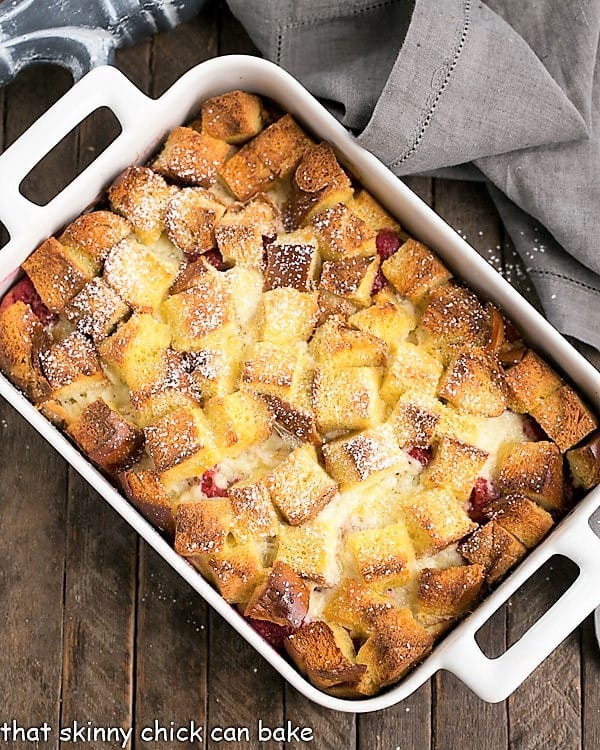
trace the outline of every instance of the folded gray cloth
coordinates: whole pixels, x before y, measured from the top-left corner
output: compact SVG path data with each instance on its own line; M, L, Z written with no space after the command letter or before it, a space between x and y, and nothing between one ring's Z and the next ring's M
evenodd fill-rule
M539 293L547 317L557 328L600 349L600 96L598 50L600 23L599 0L264 0L228 0L231 7L264 55L282 65L328 105L344 124L357 133L358 141L382 160L399 176L451 168L489 180L494 200Z

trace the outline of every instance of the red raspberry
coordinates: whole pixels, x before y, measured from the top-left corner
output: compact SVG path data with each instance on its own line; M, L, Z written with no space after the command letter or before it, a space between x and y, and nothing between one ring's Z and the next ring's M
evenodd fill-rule
M225 265L223 257L218 249L212 249L203 254L205 259L213 266L217 269L221 271L225 269Z
M212 498L217 497L227 497L227 490L218 486L214 479L218 468L214 467L204 472L202 476L200 482L201 491L208 497Z
M547 436L541 427L531 415L525 414L523 421L523 431L528 440L534 442L546 440Z
M431 460L433 451L431 447L425 448L414 446L406 450L408 454L414 459L418 461L424 468L428 465Z
M477 478L469 500L469 514L472 520L478 523L483 523L486 519L483 513L484 507L497 497L495 489L492 482L482 477Z
M269 621L258 620L251 618L246 618L248 623L274 648L281 653L285 652L284 646L285 638L293 632L293 628L289 626L282 626Z
M29 277L25 276L15 284L9 292L5 296L0 304L0 311L4 310L16 302L21 301L30 306L33 312L38 318L43 325L47 325L53 321L56 317L46 306L41 299Z
M377 253L383 261L387 259L397 251L400 246L401 242L396 233L390 229L382 229L378 231L376 238L376 245Z
M386 283L386 279L381 270L382 269L378 269L372 287L371 294L374 295L378 293L384 287Z

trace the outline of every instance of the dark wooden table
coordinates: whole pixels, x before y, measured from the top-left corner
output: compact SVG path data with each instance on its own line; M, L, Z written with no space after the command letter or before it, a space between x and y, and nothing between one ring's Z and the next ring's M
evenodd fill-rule
M191 746L177 741L142 742L138 733L158 720L164 727L188 726L191 720L208 728L250 727L252 741L224 742L207 739L196 747L258 748L255 729L258 717L271 726L285 724L313 727L315 748L378 750L499 750L503 749L596 750L600 747L600 659L589 620L563 644L506 703L486 705L449 674L439 674L402 704L379 713L357 716L326 711L308 702L289 686L206 605L5 402L0 405L0 748L117 748L119 742L57 742L58 727L134 727L132 747L161 749ZM219 54L255 51L245 35L223 6L211 4L202 15L182 27L119 53L117 64L141 89L156 97L192 65ZM407 182L534 303L535 295L482 185L414 178ZM528 583L482 632L482 640L489 654L500 653L562 592L572 571L557 560L544 573ZM92 159L113 132L105 114L97 113L63 141L27 180L27 192L39 201L56 192ZM3 148L7 146L70 86L70 76L57 68L41 67L28 70L0 94ZM3 721L27 728L49 723L53 730L49 742L5 741L1 732ZM283 747L282 742L267 742L260 747Z

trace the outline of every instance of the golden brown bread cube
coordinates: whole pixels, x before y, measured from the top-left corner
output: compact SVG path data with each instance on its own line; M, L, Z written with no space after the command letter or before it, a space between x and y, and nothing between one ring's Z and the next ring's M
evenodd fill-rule
M451 360L438 386L438 396L445 399L459 410L467 413L485 417L495 417L503 413L507 405L506 392L502 367L496 357L482 349L475 348L461 352Z
M554 523L552 516L535 502L524 495L515 493L511 495L505 496L493 501L483 509L484 515L497 523L512 534L528 549L536 546L552 527Z
M316 417L309 398L293 396L292 401L269 394L265 394L264 397L272 410L278 423L283 429L303 442L309 442L317 445L321 443L321 437L318 432L316 422Z
M588 441L578 448L567 451L567 458L575 486L581 487L584 489L590 489L600 482L600 434L594 434Z
M237 144L245 142L259 133L262 128L262 107L260 99L255 95L237 90L210 98L203 102L201 109L201 122L202 132L214 138L220 139L230 144Z
M243 351L243 342L236 336L223 338L214 342L216 348L210 348L184 354L193 382L200 391L204 400L227 395L237 390L240 383L241 363L240 359ZM227 331L227 326L222 330Z
M309 339L315 327L318 315L318 305L316 292L302 292L290 287L281 287L265 291L261 296L256 324L258 328L258 335L261 340L279 344L284 344L300 340L305 341Z
M243 542L259 537L274 536L277 532L279 524L277 513L271 500L269 492L265 482L261 480L236 482L227 490L235 520L232 532L236 538Z
M121 324L113 334L102 341L98 346L98 351L104 362L133 390L140 389L153 382L159 377L162 370L164 353L171 341L171 333L168 326L149 315L135 313L125 323Z
M86 255L60 243L55 238L51 237L40 245L22 264L22 268L31 280L36 290L43 302L50 311L57 313L62 312L65 306L93 277L97 270L95 262Z
M287 207L287 211L291 224L296 227L307 224L315 214L332 207L339 203L345 203L352 197L353 191L350 180L338 162L331 145L325 142L321 142L317 145L312 145L305 149L300 162L295 172L289 201Z
M261 132L226 161L219 169L219 174L226 186L238 200L246 200L257 193L269 188L276 179L287 177L299 162L304 152L312 142L290 115L286 114Z
M215 444L214 436L207 419L199 407L177 409L144 429L146 441L146 449L160 475L161 481L166 485L201 475L207 469L215 465L220 457Z
M505 381L508 391L511 409L521 412L529 412L537 406L549 395L562 386L562 380L547 363L531 350L527 350L521 360L506 372Z
M365 529L349 533L346 541L359 573L366 584L381 589L402 585L408 582L411 576L415 556L412 542L405 525L401 521L381 528Z
M267 195L263 193L259 193L244 203L233 203L219 220L215 229L215 238L225 263L248 266L259 270L263 269L265 251L263 238L273 238L279 230L281 225L281 218L279 210Z
M385 364L388 352L386 344L376 336L367 332L354 330L343 323L337 315L329 318L317 328L309 344L310 353L318 363L333 363L340 367L380 367Z
M237 456L252 445L258 445L264 442L271 434L274 422L273 415L265 400L252 393L243 391L237 391L220 397L214 397L206 402L204 406L204 411L212 427L219 450L225 455Z
M422 348L410 342L401 342L397 346L394 356L390 359L383 382L381 390L382 398L391 405L395 404L402 393L416 389L422 393L435 394L443 371L443 366L441 362Z
M379 396L380 372L378 368L366 367L340 367L336 364L328 365L324 363L315 370L312 389L312 400L318 431L324 435L340 431L359 430L374 426L383 420L385 405Z
M445 569L426 568L421 571L419 582L417 619L426 626L435 624L441 620L451 619L466 614L472 607L478 597L485 579L485 568L479 564L456 566Z
M563 385L545 398L541 403L531 410L531 414L544 431L558 446L562 453L578 444L598 426L598 421L596 417L573 389L569 386Z
M234 522L234 518L229 500L225 498L212 498L210 499L179 503L176 513L175 550L181 555L193 557L202 554L209 554L221 551L225 544L225 540Z
M323 446L323 453L328 473L342 486L346 486L369 479L374 475L384 471L392 470L396 467L406 466L408 459L406 455L397 445L392 427L388 423L384 423L347 437L339 438Z
M389 229L395 232L400 232L401 228L397 221L379 204L367 190L361 189L348 203L351 210L376 231L383 229Z
M310 222L310 226L314 231L319 241L319 248L321 255L325 260L336 261L355 256L370 257L376 255L376 247L375 243L376 233L370 226L359 217L344 203L339 203L334 206L326 209L314 215Z
M310 592L306 584L289 565L278 561L273 566L266 580L255 589L249 602L244 612L244 616L255 619L269 621L285 627L299 628L307 615L308 611Z
M417 324L416 314L407 307L395 304L391 301L381 301L373 304L369 307L348 316L348 323L362 331L376 336L385 342L393 351L400 341L404 341Z
M110 335L116 327L130 312L130 308L120 296L100 278L96 277L86 284L82 289L67 305L64 310L65 317L75 325L80 332L91 338L96 343Z
M199 569L205 577L212 581L226 601L233 604L243 604L247 603L256 587L264 579L265 571L260 552L254 541L234 546L227 541L221 551L213 554L195 557L191 560Z
M265 248L266 260L264 275L264 290L269 290L281 287L292 287L303 292L310 292L315 288L317 275L320 269L320 257L317 247L317 242L311 231L301 230L293 233L280 235L274 242L269 242Z
M188 127L176 127L169 135L161 151L152 166L154 170L168 179L192 186L209 187L216 182L218 170L225 160L229 152L230 148L226 142Z
M167 205L165 216L165 230L170 241L186 254L196 254L203 253L216 246L215 231L215 225L225 212L225 205L217 199L208 191L201 188L185 188L174 193Z
M173 191L161 176L147 167L139 166L133 166L128 168L120 175L109 189L108 196L112 209L130 222L137 237L143 243L150 244L157 241L164 229L164 221L167 205Z
M325 290L318 290L319 317L318 321L318 325L322 325L332 317L337 318L341 321L346 322L349 317L357 312L357 306L345 299Z
M126 496L142 515L155 526L166 534L171 539L175 536L175 518L171 502L156 472L148 470L142 470L133 468L119 473L119 480Z
M439 550L462 538L475 529L477 525L472 521L464 509L464 504L458 501L451 491L445 487L423 490L412 496L405 498L402 502L402 517L411 537L416 555L418 556Z
M434 455L423 476L423 484L427 487L445 487L451 490L458 499L464 501L468 499L477 478L488 458L488 453L474 446L443 435L435 447Z
M458 545L458 550L463 557L471 563L482 565L486 572L486 581L491 584L503 577L526 553L526 547L504 528L494 521L490 521L477 529L467 538Z
M553 443L546 441L517 443L511 450L500 465L500 469L496 482L498 490L504 494L522 493L534 500L548 511L560 510L564 508L563 459L557 446Z
M314 583L318 586L331 586L337 583L340 575L337 556L337 549L339 542L339 530L336 524L318 519L296 526L282 525L279 532L277 551L274 562L285 562L303 579Z
M88 405L83 411L80 417L69 426L68 433L91 460L101 468L108 472L112 472L131 464L136 459L140 452L143 444L143 432L126 420L116 411L100 398Z
M390 414L389 419L398 445L402 448L412 447L427 448L431 443L440 417L424 407L411 402L409 398L401 397Z
M305 674L314 685L325 690L334 686L355 683L362 677L366 669L364 665L357 665L353 643L344 629L334 623L317 620L304 625L286 638L285 644L287 652L300 671Z
M356 638L365 639L397 605L391 599L374 590L358 579L348 577L343 579L328 598L323 611L323 616L327 621L338 623L350 631L351 635Z
M39 353L50 345L50 337L28 305L20 300L0 311L0 368L18 388L22 390L34 403L49 396L50 387L40 367Z
M334 497L338 490L337 484L324 470L319 463L314 445L304 444L294 450L267 475L264 480L272 501L290 525L297 526L305 523L314 517Z
M405 241L396 252L383 262L382 267L383 274L393 285L398 292L415 304L419 304L430 290L449 281L452 275L449 271L432 251L423 244L411 238Z
M126 219L110 211L100 210L81 215L67 226L59 238L59 242L91 257L99 267L104 261L110 250L133 231L132 227Z
M244 387L264 395L273 395L285 400L293 400L298 388L301 384L306 366L306 354L307 348L305 342L297 342L290 344L274 344L270 342L259 342L247 347L241 377L241 382Z
M75 331L40 354L40 359L42 370L53 392L57 392L64 387L68 386L75 382L88 378L104 380L105 378L96 351L90 341L80 333Z
M354 304L364 307L370 305L373 285L380 264L379 255L371 258L355 257L345 258L337 262L325 261L322 267L319 289L332 293L345 298Z

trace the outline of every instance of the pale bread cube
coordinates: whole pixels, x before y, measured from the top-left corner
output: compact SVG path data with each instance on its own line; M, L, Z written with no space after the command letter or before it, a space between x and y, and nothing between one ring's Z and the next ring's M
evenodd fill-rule
M290 344L274 344L270 342L259 342L248 347L246 351L241 377L242 386L260 394L276 396L284 400L293 399L302 382L307 364L306 360L307 348L305 342L297 342Z
M263 480L235 482L228 490L228 494L235 520L232 532L236 538L243 542L259 537L275 536L279 529L280 523L266 484Z
M273 415L265 400L249 392L243 391L237 391L227 395L210 399L204 404L204 411L212 427L219 450L225 455L237 456L251 446L263 443L270 435L273 429Z
M252 541L242 544L232 544L226 541L222 549L216 553L193 558L192 562L208 580L212 582L226 601L232 604L247 604L256 588L263 580L266 572L259 545Z
M389 417L389 422L392 427L397 443L401 448L412 447L427 448L432 442L439 419L439 416L418 403L413 403L410 398L402 396L394 407Z
M283 345L300 340L305 341L309 339L313 332L316 324L318 313L317 293L302 292L290 287L282 287L263 292L259 306L257 323L259 339L265 341Z
M367 190L362 189L348 202L349 208L373 229L377 231L381 229L389 229L397 233L401 230L399 223L379 204Z
M411 537L415 552L417 556L437 551L462 538L477 528L477 524L471 521L463 506L448 488L443 488L424 490L412 496L403 499L401 507L403 520Z
M150 244L158 240L164 229L165 212L173 191L161 176L147 167L141 166L133 166L127 168L116 180L107 192L111 206L114 211L127 219L132 226L137 238L144 243Z
M348 323L358 329L376 336L385 342L393 351L400 342L405 341L408 335L417 325L416 314L405 306L401 306L389 301L374 304L353 314L348 317Z
M286 563L303 579L314 583L319 586L333 586L339 581L339 571L337 555L337 549L339 542L339 529L332 523L325 523L317 519L299 526L283 525L278 536L278 546L274 564L278 562Z
M388 352L387 344L371 333L355 330L346 325L337 317L330 317L316 329L309 345L310 353L317 363L334 363L340 367L380 367L385 364Z
M380 589L403 585L409 581L414 560L414 551L411 539L405 526L401 521L381 528L363 530L352 532L347 536L347 544L359 572L365 583Z
M384 400L391 405L395 404L399 397L406 391L417 390L434 395L437 389L439 380L443 372L443 366L441 362L421 347L409 342L402 342L397 345L396 351L388 365L381 389L381 395Z

